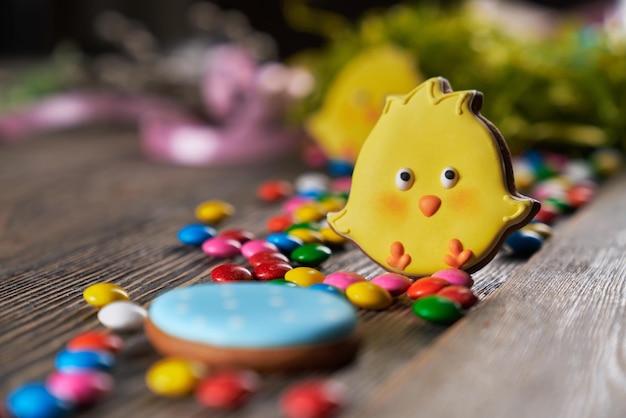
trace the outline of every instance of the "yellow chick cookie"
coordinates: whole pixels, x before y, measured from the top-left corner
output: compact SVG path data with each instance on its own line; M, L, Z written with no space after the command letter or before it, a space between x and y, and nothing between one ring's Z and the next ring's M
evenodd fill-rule
M340 160L354 163L361 147L380 115L387 95L402 93L412 88L422 80L414 63L415 59L402 50L389 46L380 46L368 49L351 59L341 70L326 93L321 109L308 120L307 125L308 131L331 160Z
M482 93L473 90L453 92L447 80L437 77L426 81L405 96L389 96L382 115L363 145L356 163L348 202L342 210L328 215L329 224L338 233L353 241L371 258L386 269L414 276L425 276L442 269L452 267L474 272L488 263L494 256L508 234L528 223L539 210L539 202L516 193L509 151L499 131L479 113L482 103Z

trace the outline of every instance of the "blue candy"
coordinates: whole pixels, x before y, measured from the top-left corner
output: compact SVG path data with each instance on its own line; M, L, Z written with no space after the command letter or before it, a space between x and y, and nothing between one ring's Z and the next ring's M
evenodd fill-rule
M115 359L113 355L107 352L93 351L73 351L63 350L55 357L55 366L58 371L68 371L84 369L91 369L103 371L110 371L114 365Z
M514 256L523 257L529 257L539 250L543 244L543 238L537 233L533 231L524 231L518 230L511 234L505 241L505 246L509 248Z
M303 245L303 241L299 238L290 235L286 233L278 232L280 233L273 233L266 237L266 241L276 245L281 252L288 255L294 250L302 245Z
M215 228L202 224L190 224L180 229L178 233L178 238L183 244L193 246L199 246L205 241L216 236L217 232Z
M16 389L7 396L6 405L10 414L16 418L58 418L66 416L71 410L71 404L60 400L51 395L42 382L32 382L24 385Z
M327 293L342 297L346 298L345 297L344 293L338 288L329 284L321 283L318 283L311 285L308 289L327 292Z
M354 169L354 165L349 162L341 160L330 160L327 165L327 170L329 174L335 177L339 177L348 176L352 175Z

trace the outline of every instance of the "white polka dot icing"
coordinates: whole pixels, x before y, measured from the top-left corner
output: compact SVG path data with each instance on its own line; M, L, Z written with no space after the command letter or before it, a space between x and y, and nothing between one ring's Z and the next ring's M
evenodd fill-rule
M227 283L223 284L202 284L168 291L155 299L149 309L149 316L152 323L162 331L174 337L198 343L224 347L243 348L267 348L328 343L344 339L355 331L357 320L355 310L351 304L343 298L308 289L259 283Z

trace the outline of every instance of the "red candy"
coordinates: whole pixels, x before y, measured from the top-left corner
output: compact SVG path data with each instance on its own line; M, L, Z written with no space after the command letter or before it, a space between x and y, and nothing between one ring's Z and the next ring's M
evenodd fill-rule
M288 257L283 254L279 252L271 251L263 251L253 255L253 256L249 258L249 262L254 268L261 264L275 262L281 262L286 263L289 261Z
M254 234L248 231L241 229L234 228L232 229L228 229L223 231L218 234L218 237L236 240L237 241L243 244L244 243L255 238Z
M259 265L255 267L253 272L254 276L257 280L269 281L275 279L282 279L287 271L291 270L292 266L287 263L281 262L267 262Z
M230 410L239 407L245 403L253 393L258 390L259 382L259 378L255 373L250 371L228 370L224 370L215 373L202 381L197 388L195 395L197 401L202 405L208 408L217 409L225 409Z
M280 180L269 180L259 186L257 190L257 194L260 199L269 202L280 200L293 194L293 186L289 182Z
M109 332L103 331L88 331L80 334L70 340L67 345L67 349L70 351L81 351L85 350L90 351L106 351L114 354L120 351L123 346L123 340L118 336Z
M579 184L581 185L576 185L567 191L567 195L568 201L573 207L578 208L590 202L593 198L595 194L595 189L593 186L586 184Z
M559 211L551 205L544 203L541 207L538 213L535 215L534 220L548 224L552 224L559 215Z
M292 223L291 216L283 214L281 215L277 215L270 218L267 222L266 227L268 231L273 232L284 232Z
M230 282L237 281L249 281L253 279L252 273L247 269L243 266L236 264L224 264L216 267L211 271L211 276L213 280L218 283Z
M345 391L343 386L331 381L317 380L312 380L298 383L287 389L282 395L280 401L281 410L285 417L290 418L329 418L335 416L345 401Z
M460 304L462 308L467 309L474 305L478 300L477 296L467 287L463 286L447 286L442 289L436 293L437 295L451 300Z
M414 300L426 296L435 294L445 287L450 286L450 283L443 279L435 277L425 277L417 280L410 286L406 292L407 296Z

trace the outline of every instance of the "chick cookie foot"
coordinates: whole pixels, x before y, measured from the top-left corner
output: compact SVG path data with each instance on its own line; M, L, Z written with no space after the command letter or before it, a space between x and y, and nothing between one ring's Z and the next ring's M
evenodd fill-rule
M459 268L468 261L473 254L472 250L463 250L463 244L457 239L451 239L448 244L448 246L450 253L444 256L444 262L453 268Z
M411 256L405 253L402 243L398 242L392 242L390 249L391 254L386 260L388 265L397 269L403 272L411 262Z

